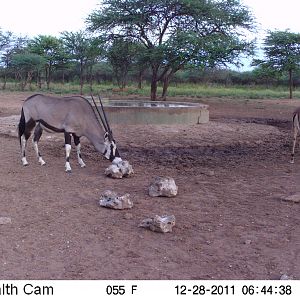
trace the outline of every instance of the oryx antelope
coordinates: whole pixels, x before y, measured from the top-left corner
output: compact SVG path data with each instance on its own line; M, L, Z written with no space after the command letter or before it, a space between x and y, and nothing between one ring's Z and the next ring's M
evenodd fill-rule
M20 121L18 126L21 151L21 159L24 166L28 165L25 153L27 142L34 128L33 141L34 148L40 164L44 165L45 163L38 148L38 143L44 129L47 131L64 133L66 158L65 166L66 172L70 172L71 168L69 160L71 149L71 140L72 136L76 146L78 162L82 168L86 166L82 159L80 149L80 137L85 136L104 157L115 163L122 161L117 148L101 102L103 116L102 117L98 109L95 110L88 100L80 96L75 96L58 98L58 97L36 94L26 99L22 107ZM100 116L101 124L97 116Z
M297 136L299 135L300 131L300 106L299 108L295 110L293 115L292 122L292 127L293 141L291 157L291 163L294 163L294 157L296 144Z

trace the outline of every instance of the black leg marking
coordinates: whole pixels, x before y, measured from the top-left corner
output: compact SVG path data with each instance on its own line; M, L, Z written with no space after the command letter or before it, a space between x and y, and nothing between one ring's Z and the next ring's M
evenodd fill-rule
M66 132L64 133L65 139L65 144L66 158L65 169L66 167L66 172L71 172L71 167L69 161L70 154L71 150L71 133Z
M37 124L34 131L33 140L33 144L36 154L38 158L38 160L41 165L45 165L45 162L42 157L40 152L39 151L38 147L38 143L41 137L43 132L43 128L41 127L40 123L37 123Z
M80 137L76 136L78 135L72 134L73 135L74 143L76 146L80 143Z
M42 126L41 128L40 123L38 123L35 128L34 133L33 141L35 142L39 142L40 139L42 135L43 131Z
M76 146L77 154L78 163L79 163L81 167L85 167L86 166L82 159L81 150L80 137L74 134L72 134L73 136L74 142Z
M19 121L23 123L19 125L19 134L22 134L20 135L21 153L22 157L21 159L24 166L28 165L28 163L26 157L26 150L27 142L36 123L35 122L33 119L31 119L26 123L24 125L25 119L24 117L24 120ZM20 118L22 119L22 117Z

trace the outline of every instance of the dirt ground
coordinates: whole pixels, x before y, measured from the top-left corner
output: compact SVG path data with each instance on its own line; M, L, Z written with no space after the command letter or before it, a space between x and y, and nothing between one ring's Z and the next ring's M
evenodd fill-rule
M134 167L135 175L130 178L116 180L105 177L104 172L109 163L97 153L87 140L83 140L82 155L88 167L82 169L78 166L74 149L71 156L72 174L65 174L63 139L61 135L41 137L40 149L47 163L44 167L39 166L32 147L28 147L28 168L21 165L18 140L16 136L16 125L22 102L29 94L0 92L0 104L1 174L0 217L11 217L11 223L0 225L0 279L213 279L279 279L283 273L295 279L300 279L300 204L281 200L287 196L300 193L300 150L296 155L295 164L289 164L291 140L291 115L298 103L290 100L237 100L211 99L203 102L209 104L211 121L207 124L190 126L113 126L114 134L123 158L128 160ZM176 198L152 198L147 195L147 189L154 176L172 176L180 189ZM130 193L135 206L131 210L117 211L100 207L98 203L101 193L110 188L120 194ZM138 226L141 220L156 215L175 214L176 224L172 233L155 233Z

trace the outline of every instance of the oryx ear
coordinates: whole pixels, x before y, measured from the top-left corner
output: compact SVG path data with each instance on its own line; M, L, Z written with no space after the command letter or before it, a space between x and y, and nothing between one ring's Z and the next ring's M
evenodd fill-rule
M105 132L104 137L105 140L108 140L109 136L108 132Z

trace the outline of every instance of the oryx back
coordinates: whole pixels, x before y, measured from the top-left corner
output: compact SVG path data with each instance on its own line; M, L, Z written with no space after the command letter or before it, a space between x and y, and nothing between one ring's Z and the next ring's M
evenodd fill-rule
M83 97L71 97L57 98L57 97L41 95L37 94L30 97L24 102L23 108L25 120L26 123L32 120L35 122L40 122L45 129L58 132L68 132L75 133L79 136L84 135L84 131L89 127L94 126L98 127L97 120L90 104Z

